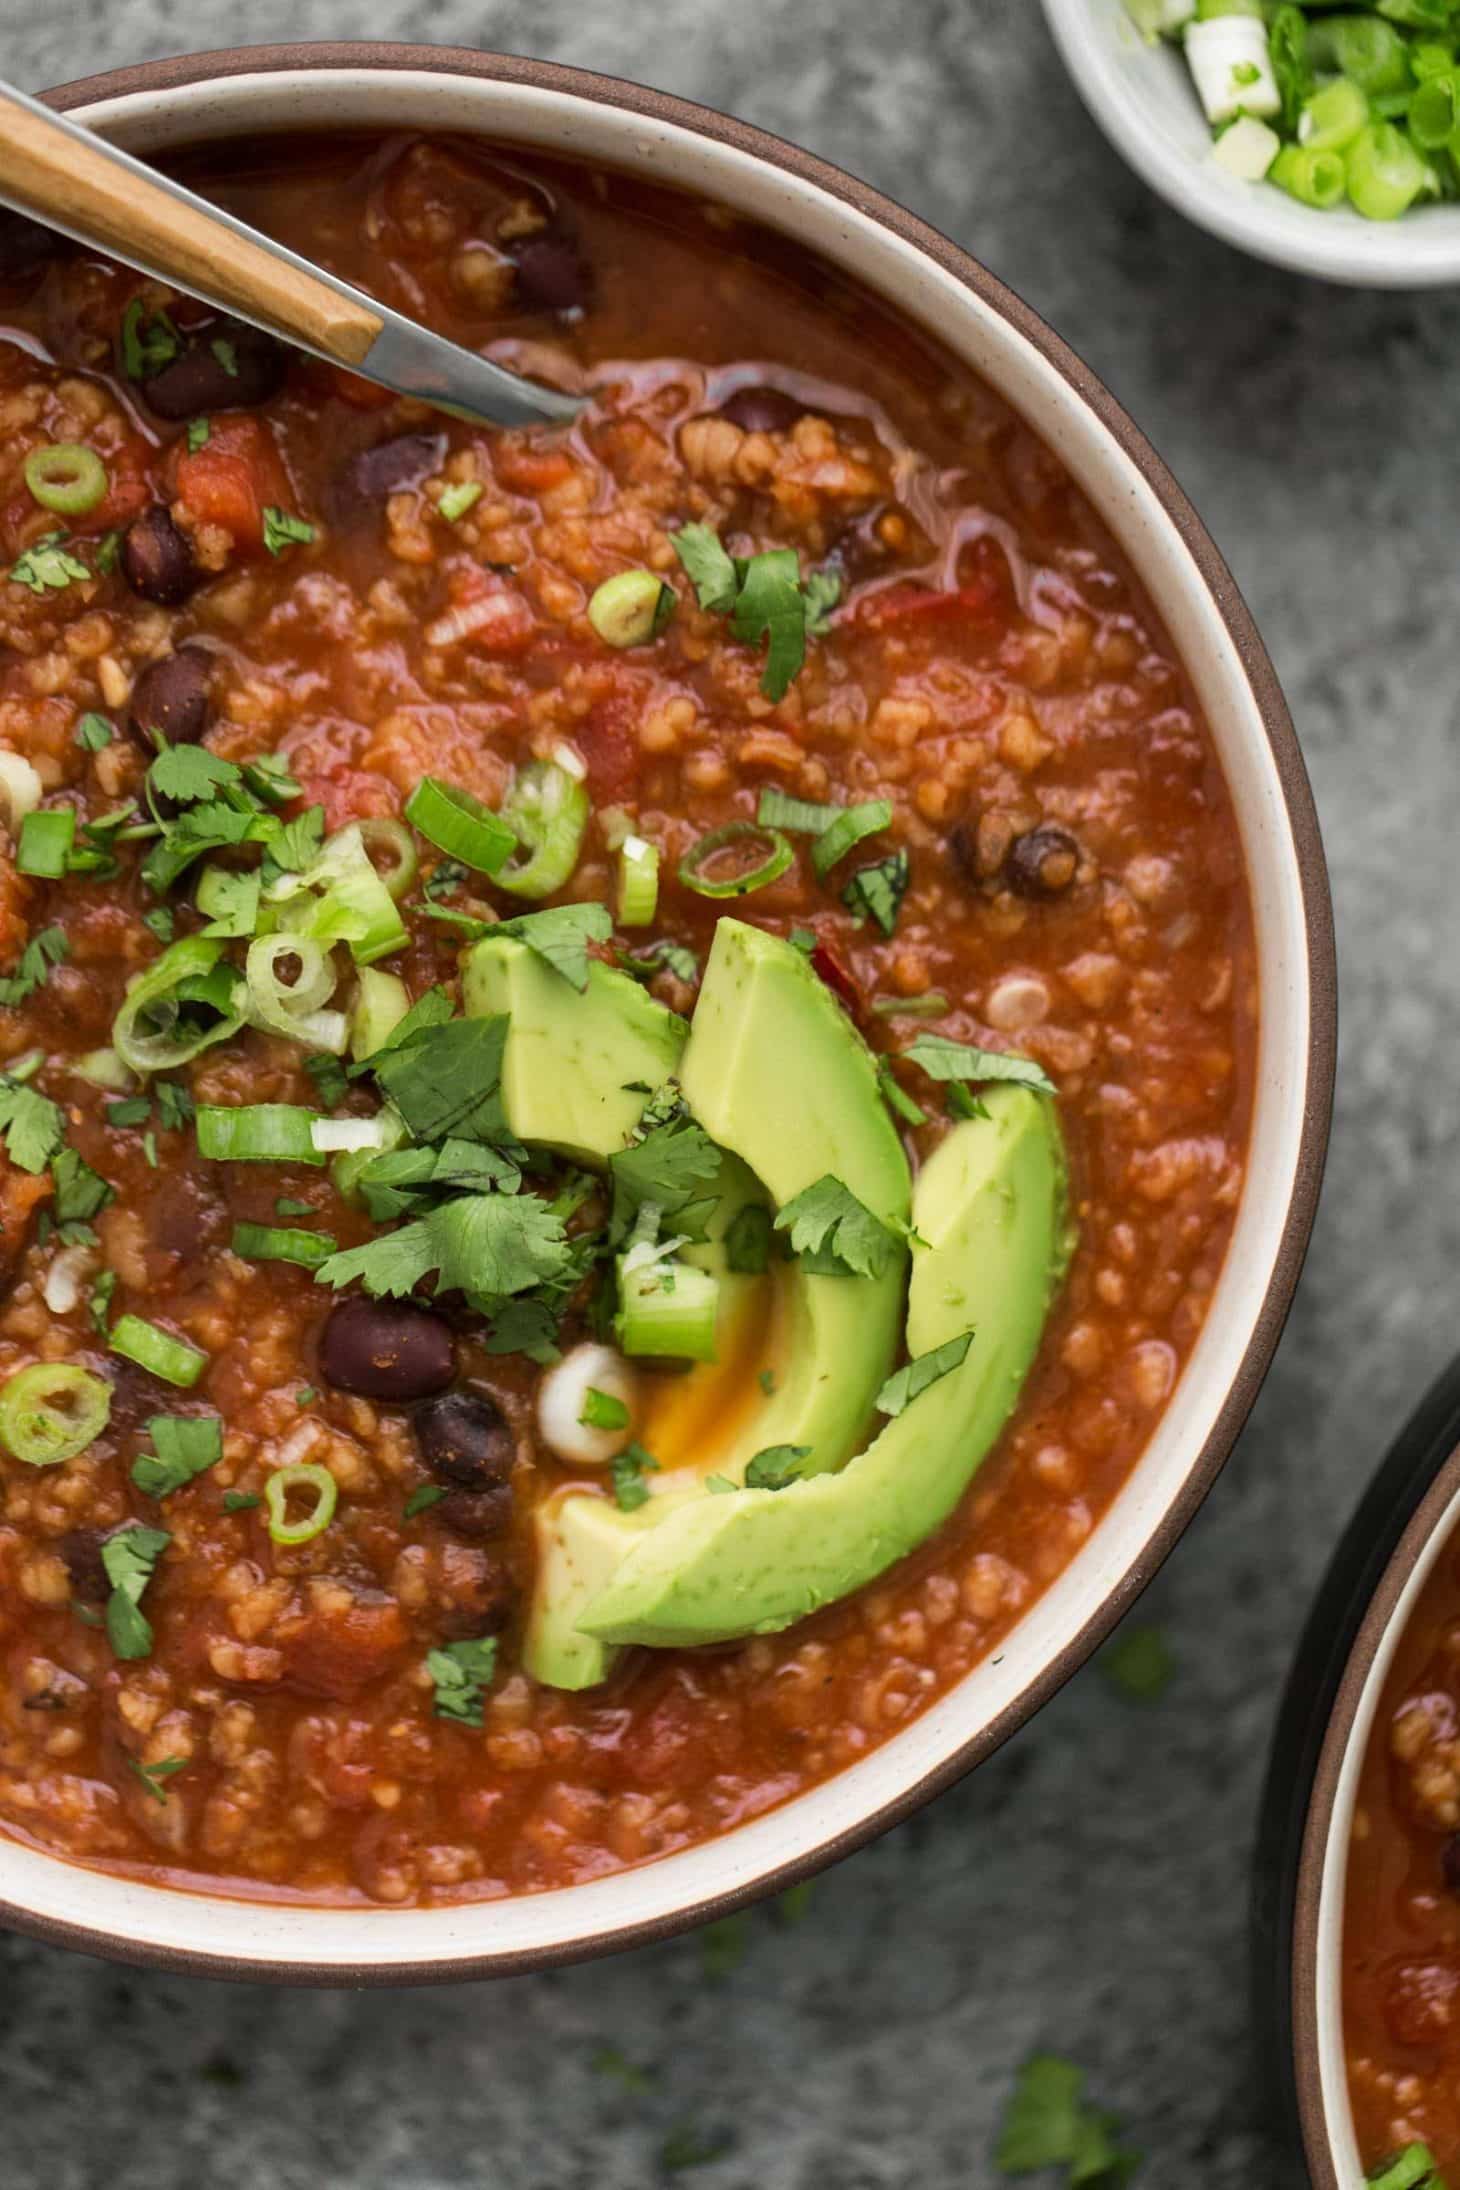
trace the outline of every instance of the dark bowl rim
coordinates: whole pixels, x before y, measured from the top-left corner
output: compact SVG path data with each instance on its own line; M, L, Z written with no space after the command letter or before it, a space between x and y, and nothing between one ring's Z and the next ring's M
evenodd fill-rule
M1302 2151L1314 2190L1353 2190L1338 2174L1321 2075L1319 1933L1324 1874L1333 1839L1340 1780L1353 1748L1355 1724L1376 1659L1394 1630L1396 1610L1421 1558L1447 1526L1453 1535L1460 1487L1460 1361L1458 1357L1438 1378L1392 1446L1364 1493L1329 1563L1300 1637L1276 1725L1259 1829L1254 1908L1254 2008L1294 2147Z
M1162 1565L1217 1477L1252 1407L1282 1332L1305 1256L1321 1187L1331 1113L1337 1039L1337 979L1331 898L1316 810L1298 740L1271 662L1236 583L1196 512L1154 449L1089 367L1014 293L961 248L886 196L812 154L730 116L649 87L573 67L465 48L363 41L242 46L151 61L72 81L44 95L60 109L191 87L232 77L293 71L381 70L478 79L569 96L674 127L742 153L847 205L932 261L1020 334L1092 412L1153 492L1193 562L1231 640L1262 720L1280 786L1303 909L1310 1013L1300 1137L1280 1239L1240 1362L1218 1414L1177 1493L1099 1608L994 1719L908 1789L817 1844L737 1886L618 1928L544 1946L443 1961L310 1964L265 1952L244 1957L123 1940L85 1921L42 1915L0 1900L0 1922L31 1936L135 1964L203 1975L322 1985L403 1984L465 1980L549 1967L648 1943L776 1893L887 1831L987 1758L1064 1684L1120 1620Z

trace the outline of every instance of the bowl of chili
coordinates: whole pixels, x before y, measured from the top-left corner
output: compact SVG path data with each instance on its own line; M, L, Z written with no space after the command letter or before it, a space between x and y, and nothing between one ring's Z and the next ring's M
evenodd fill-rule
M1278 1723L1263 1806L1255 1913L1257 2008L1277 2095L1318 2190L1361 2183L1439 2190L1460 2177L1460 2122L1455 2099L1453 2004L1460 1981L1460 1922L1456 1909L1460 1781L1456 1775L1457 1643L1460 1632L1460 1365L1452 1364L1426 1397L1385 1458L1334 1554L1300 1642Z
M593 396L570 442L478 437L291 362L113 270L11 229L6 387L31 484L3 593L23 661L64 662L39 709L0 715L14 1012L1 1063L9 1292L0 1301L14 1768L0 1785L0 1911L20 1929L134 1959L297 1982L414 1981L530 1967L646 1939L782 1886L882 1830L989 1754L1076 1668L1156 1570L1226 1457L1279 1337L1317 1201L1334 1063L1334 983L1327 879L1301 755L1262 643L1200 521L1128 418L1041 321L960 250L852 179L742 125L627 84L480 53L366 46L255 49L128 70L53 95L122 143L503 357ZM959 1285L918 1285L981 1240L1029 1273L974 1319L1001 1370L986 1386ZM739 1433L810 1409L840 1473L804 1442ZM730 1442L736 1459L686 1480L681 1452ZM918 1511L893 1492L903 1444L917 1456Z

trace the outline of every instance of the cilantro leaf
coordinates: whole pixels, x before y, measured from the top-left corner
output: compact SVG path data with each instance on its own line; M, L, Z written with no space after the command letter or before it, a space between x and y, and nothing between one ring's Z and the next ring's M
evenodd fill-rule
M308 1056L304 1061L304 1069L313 1082L321 1102L328 1108L336 1108L349 1093L349 1080L344 1066L338 1057L328 1051Z
M695 589L700 608L711 613L730 613L734 608L739 585L736 565L711 527L702 523L691 523L670 536L670 542Z
M269 504L263 508L263 544L269 553L277 557L290 545L312 543L316 537L315 526L296 515Z
M505 1296L529 1290L561 1273L568 1254L562 1220L537 1196L491 1194L455 1196L414 1221L362 1245L330 1256L316 1272L316 1281L338 1288L358 1278L372 1297L400 1296L410 1292L429 1272L437 1271L437 1291L460 1290L474 1296Z
M632 1512L642 1507L649 1499L650 1489L643 1479L646 1473L659 1472L659 1464L638 1442L633 1442L612 1461L611 1468L611 1482L616 1504L621 1511Z
M87 1224L115 1198L115 1189L86 1164L70 1145L63 1145L52 1158L51 1167L54 1189L51 1213L58 1225Z
M812 1447L789 1444L779 1444L764 1448L751 1457L745 1472L745 1486L750 1489L781 1490L800 1478L800 1462L810 1454Z
M483 1691L495 1674L498 1644L495 1636L454 1642L428 1653L425 1663L434 1685L434 1715L468 1726L479 1727L483 1724Z
M168 1799L164 1781L185 1768L189 1760L181 1757L169 1756L149 1765L130 1754L126 1754L125 1761L155 1801L164 1806Z
M92 574L87 565L68 552L62 543L67 536L59 530L38 540L19 557L8 573L9 580L42 597L46 592L62 590L74 582L89 579Z
M737 566L742 577L732 616L733 635L752 646L767 641L767 654L760 690L773 701L781 700L804 663L806 632L805 609L799 586L799 565L795 549L768 550Z
M417 1140L434 1141L454 1137L484 1140L500 1138L506 1129L499 1081L509 1020L503 1015L449 1020L435 1025L421 1025L405 1044L392 1040L370 1059L375 1076Z
M95 712L83 713L73 734L73 743L83 751L93 752L102 750L111 743L115 734L112 726L103 715Z
M776 1229L788 1232L793 1250L812 1274L880 1276L896 1249L895 1235L839 1180L828 1173L783 1206L774 1221Z
M45 983L51 968L65 959L70 948L67 939L60 927L50 926L39 931L24 947L13 974L0 978L0 1005L14 1007L20 1004Z
M102 1547L103 1564L112 1588L105 1615L106 1630L115 1656L126 1661L150 1656L154 1636L151 1625L139 1607L160 1557L172 1540L170 1533L133 1523L108 1537Z
M177 1490L221 1460L223 1449L223 1424L217 1416L198 1417L160 1416L152 1418L146 1426L155 1451L137 1456L130 1471L133 1483L145 1494L158 1500Z
M354 1078L376 1069L376 1061L388 1052L405 1048L423 1033L455 1018L454 1006L445 988L436 986L426 990L376 1050L349 1068L350 1077Z
M405 1501L402 1511L403 1520L411 1520L443 1499L447 1494L446 1486L438 1484L425 1484L417 1487Z
M771 1212L761 1203L746 1203L725 1230L724 1243L727 1267L732 1272L747 1274L763 1274L768 1265L772 1231Z
M901 903L910 881L910 858L906 849L899 849L883 860L858 868L842 891L842 902L856 915L873 919L885 935L890 937L895 931Z
M1175 1671L1172 1654L1162 1629L1152 1625L1124 1626L1101 1653L1097 1662L1108 1679L1128 1697L1142 1702L1155 1700L1167 1687Z
M519 1353L541 1365L550 1365L561 1358L561 1349L557 1342L557 1317L548 1301L531 1294L506 1301L492 1318L486 1348L489 1353L500 1355Z
M125 377L136 382L154 376L182 352L182 338L167 312L160 308L148 314L143 298L137 295L130 300L123 313L120 331L121 362Z
M0 1072L0 1137L12 1162L21 1170L39 1175L62 1146L64 1138L63 1116L59 1106L9 1075Z
M616 1242L627 1236L640 1209L652 1204L667 1221L685 1214L698 1197L698 1190L719 1176L722 1158L714 1141L685 1114L655 1126L627 1149L613 1153L608 1162L613 1195L609 1232Z
M278 869L297 873L313 865L319 854L323 840L324 808L315 804L294 819L271 830L268 837L266 858Z
M974 1334L971 1329L916 1357L890 1376L878 1392L875 1402L878 1411L890 1417L898 1416L910 1402L945 1375L961 1366L973 1341Z
M163 1079L153 1079L152 1088L158 1107L163 1130L181 1130L193 1121L196 1112L191 1092L181 1083Z
M989 1051L931 1033L918 1035L903 1054L934 1080L970 1084L1005 1082L1024 1086L1042 1094L1055 1095L1058 1090L1043 1069L1031 1059L1013 1054Z
M607 940L612 931L612 918L606 906L594 902L562 906L501 921L489 932L518 938L579 991L586 989L588 977L587 942Z
M994 2164L1004 2175L1022 2175L1057 2166L1066 2167L1069 2190L1085 2185L1102 2190L1117 2190L1137 2164L1134 2155L1120 2152L1113 2140L1114 2125L1110 2118L1089 2107L1083 2097L1085 2073L1073 2064L1052 2055L1036 2055L1023 2066L1004 2116Z
M661 939L644 946L634 954L619 952L619 965L637 977L649 979L662 968L690 986L698 982L700 974L699 961L694 952L681 945Z
M218 789L235 787L241 780L241 772L237 766L200 745L178 745L165 748L152 761L147 772L148 789L159 796L181 804L190 804L210 799Z

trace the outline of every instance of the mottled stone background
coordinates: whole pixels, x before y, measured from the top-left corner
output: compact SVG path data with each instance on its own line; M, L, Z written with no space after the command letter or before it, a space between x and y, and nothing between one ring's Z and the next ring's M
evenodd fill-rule
M1460 303L1345 293L1255 266L1167 213L1108 151L1067 86L1033 0L658 0L651 6L511 0L252 0L0 0L0 71L33 88L125 61L250 39L363 35L468 43L557 58L659 83L783 132L889 190L987 260L1095 365L1171 461L1227 554L1277 658L1317 783L1343 933L1344 1055L1325 1210L1283 1353L1238 1455L1146 1604L1173 1634L1180 1672L1161 1703L1141 1712L1090 1670L991 1764L923 1816L824 1879L796 1929L754 1914L736 1967L713 1978L694 1938L560 1975L439 1993L315 1996L130 1975L13 1940L0 1941L0 2182L9 2190L234 2190L635 2190L660 2180L664 2140L684 2126L730 2148L687 2178L704 2190L973 2190L993 2183L990 2143L1015 2064L1036 2045L1074 2055L1146 2152L1150 2190L1285 2190L1298 2179L1261 2141L1249 2044L1244 1925L1256 1794L1279 1681L1320 1565L1380 1448L1454 1344L1456 1025L1456 408ZM607 2042L652 2073L640 2092L594 2068Z

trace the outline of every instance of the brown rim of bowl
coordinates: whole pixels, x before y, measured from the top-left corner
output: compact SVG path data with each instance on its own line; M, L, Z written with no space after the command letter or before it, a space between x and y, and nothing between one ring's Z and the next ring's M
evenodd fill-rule
M1019 297L943 235L862 181L777 137L705 107L631 82L556 64L459 48L383 42L317 42L232 48L145 63L73 81L44 95L62 110L239 76L301 70L396 70L475 78L570 96L667 124L744 153L846 204L928 257L1020 333L1092 411L1151 488L1191 556L1235 647L1260 712L1277 770L1298 866L1306 935L1311 1015L1301 1141L1278 1251L1237 1375L1178 1496L1100 1609L998 1716L913 1788L752 1882L603 1936L449 1963L315 1965L116 1942L93 1928L0 1902L0 1921L29 1936L138 1964L206 1975L332 1985L425 1983L514 1974L638 1946L751 1904L852 1852L915 1811L993 1753L1067 1681L1130 1608L1168 1556L1215 1480L1258 1394L1283 1329L1305 1255L1321 1186L1332 1103L1337 1033L1337 981L1331 900L1317 817L1301 750L1271 662L1234 580L1192 505L1149 443L1093 372Z
M1319 2035L1319 1927L1323 1882L1342 1772L1350 1752L1354 1724L1375 1660L1392 1626L1395 1610L1418 1562L1460 1494L1460 1449L1458 1445L1444 1462L1400 1538L1364 1614L1335 1695L1314 1778L1304 1827L1293 1917L1292 1984L1293 2063L1304 2151L1313 2190L1352 2190L1337 2174L1322 2089Z

